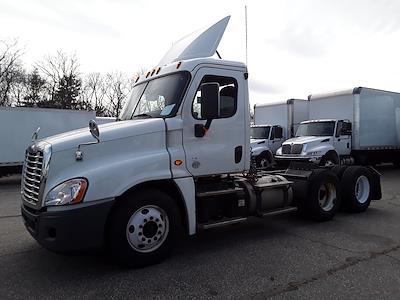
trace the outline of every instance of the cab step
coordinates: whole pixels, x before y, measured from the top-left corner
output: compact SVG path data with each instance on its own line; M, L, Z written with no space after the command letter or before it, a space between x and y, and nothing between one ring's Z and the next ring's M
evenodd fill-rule
M204 230L207 229L219 227L226 226L239 223L247 220L247 217L241 217L243 218L238 218L226 219L216 222L201 224L199 224L197 225L198 229Z
M260 217L264 217L278 215L295 211L297 211L297 207L285 207L287 208L273 210L265 212L258 212L257 216Z
M210 191L198 192L196 193L196 197L202 198L203 197L218 196L230 194L236 194L240 192L244 192L242 188L230 188L228 189L218 190Z

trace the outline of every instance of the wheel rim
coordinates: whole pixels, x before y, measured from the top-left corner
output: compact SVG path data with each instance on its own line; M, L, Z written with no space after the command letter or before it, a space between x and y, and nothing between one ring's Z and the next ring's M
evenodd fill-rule
M335 164L333 161L329 160L327 160L324 165L325 166L329 167L330 166L334 166Z
M358 202L360 203L364 203L368 200L370 192L370 186L369 181L367 177L363 175L362 175L357 179L355 187L355 196Z
M331 183L326 183L322 185L321 185L318 191L318 198L319 204L322 210L325 211L330 211L334 206L336 199L336 190L335 186Z
M260 161L260 167L265 168L269 167L270 165L269 160L266 158L262 158Z
M126 229L126 233L127 239L132 248L139 252L152 252L161 246L167 237L169 230L169 222L168 217L164 210L157 206L150 205L152 206L145 206L140 208L134 213L132 215L128 222Z

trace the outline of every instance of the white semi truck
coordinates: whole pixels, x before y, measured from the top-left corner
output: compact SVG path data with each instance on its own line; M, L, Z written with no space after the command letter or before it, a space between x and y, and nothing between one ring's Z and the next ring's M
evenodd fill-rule
M37 137L42 138L84 127L86 127L91 119L95 119L100 123L108 123L116 119L104 117L97 119L94 111L69 110L63 109L30 108L20 107L0 107L0 141L3 146L0 152L0 176L15 173L21 172L23 163L25 159L25 151L32 141L32 136L39 127L41 129L36 133Z
M250 162L250 119L248 95L248 75L246 65L238 62L210 58L215 52L229 19L228 16L203 32L198 32L175 43L156 68L137 79L130 99L119 122L98 126L92 121L89 128L70 132L37 141L27 149L21 188L22 201L21 210L26 228L38 242L46 248L58 252L65 252L98 247L105 245L115 259L126 265L135 267L153 264L165 258L183 234L194 235L201 230L242 222L253 216L262 217L297 210L318 221L331 220L341 204L351 211L361 212L368 208L370 201L381 197L379 175L372 168L352 166L340 169L312 168L306 164L298 164L282 173L255 172Z
M274 103L258 104L254 105L254 125L252 125L250 131L252 154L258 167L266 169L271 166L274 161L273 157L284 141L294 136L298 126L301 122L309 119L309 101L300 99L290 99L283 103Z
M377 164L383 162L392 162L396 165L400 164L400 94L391 92L362 87L358 87L353 89L323 94L309 95L309 108L310 120L301 123L295 137L284 142L274 158L281 160L307 160L321 165L332 164Z

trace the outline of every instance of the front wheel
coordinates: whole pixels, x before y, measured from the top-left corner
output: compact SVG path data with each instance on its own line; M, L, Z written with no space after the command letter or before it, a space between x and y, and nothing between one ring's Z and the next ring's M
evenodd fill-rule
M128 195L122 199L112 211L108 225L107 236L107 245L113 257L121 263L130 267L141 267L157 263L161 261L169 255L173 247L176 243L182 232L182 225L179 210L173 199L163 192L156 190L150 190L148 191L141 191Z
M270 156L266 153L261 153L256 159L256 164L258 168L266 169L271 167L272 165L272 160Z
M338 158L334 153L330 152L323 156L319 164L321 166L332 166L339 165L340 162Z

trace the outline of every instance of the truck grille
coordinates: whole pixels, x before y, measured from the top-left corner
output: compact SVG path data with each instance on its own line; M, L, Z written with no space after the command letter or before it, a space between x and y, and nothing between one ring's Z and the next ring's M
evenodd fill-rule
M44 164L43 157L43 151L38 149L35 153L32 150L28 149L26 156L22 178L21 193L23 200L33 205L37 205L39 198L39 193L41 181L43 165Z
M303 146L302 144L293 144L292 146L291 153L294 154L300 154L302 152Z
M291 145L289 144L285 144L287 145L283 145L282 148L282 153L285 154L290 154L291 152Z
M303 145L301 144L286 144L282 146L282 154L301 154L303 147Z

